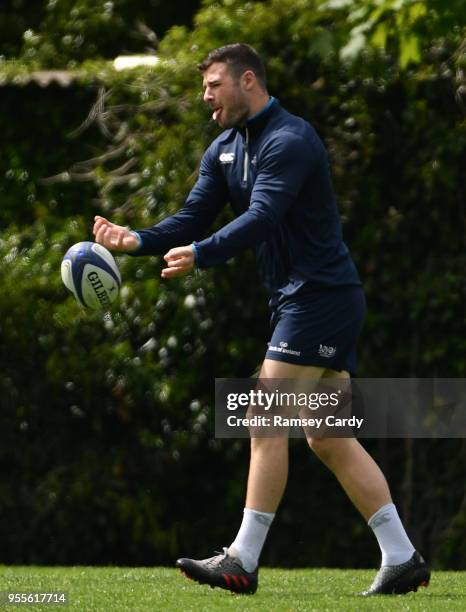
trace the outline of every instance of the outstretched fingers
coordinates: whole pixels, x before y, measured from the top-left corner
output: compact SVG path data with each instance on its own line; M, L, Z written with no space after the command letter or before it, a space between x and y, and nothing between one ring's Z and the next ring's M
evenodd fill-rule
M190 272L194 265L194 254L192 245L173 248L168 251L164 257L167 264L167 267L162 270L161 274L162 278L171 278L186 274Z
M127 245L123 242L128 235L128 229L114 224L103 217L99 216L95 216L93 230L96 242L110 249L117 250L124 250Z

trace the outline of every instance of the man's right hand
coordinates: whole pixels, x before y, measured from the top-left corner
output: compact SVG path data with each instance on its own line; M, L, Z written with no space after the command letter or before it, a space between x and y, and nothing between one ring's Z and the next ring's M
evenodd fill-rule
M122 252L130 252L134 251L140 246L137 237L128 228L117 225L100 216L95 216L94 220L93 233L95 236L95 241L110 250Z

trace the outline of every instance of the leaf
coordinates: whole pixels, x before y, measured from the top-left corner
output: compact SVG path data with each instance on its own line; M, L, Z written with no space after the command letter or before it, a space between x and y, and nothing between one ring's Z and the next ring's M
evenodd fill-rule
M316 54L323 58L327 57L334 49L333 41L333 37L332 33L326 30L323 30L313 37L310 47L311 52Z
M336 10L349 7L354 4L354 0L328 0L328 1L324 3L317 8L320 10L330 9L334 9Z
M386 48L386 43L388 35L388 29L386 23L379 23L371 37L371 41L374 46L384 49Z
M408 66L410 62L418 63L421 57L419 39L417 35L411 33L409 34L405 34L401 33L400 36L400 66L404 69Z
M393 3L389 1L385 1L380 4L377 8L370 13L368 19L371 23L375 23L386 13L394 10Z
M362 33L358 32L358 33L352 35L349 41L340 51L340 58L343 60L351 60L355 58L361 51L364 47L366 43L366 36Z
M409 7L409 15L411 23L414 23L417 19L426 15L427 13L427 8L424 2L418 2Z

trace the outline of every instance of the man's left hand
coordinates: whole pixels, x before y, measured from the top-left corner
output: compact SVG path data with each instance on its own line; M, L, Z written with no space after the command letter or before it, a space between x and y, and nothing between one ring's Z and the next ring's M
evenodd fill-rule
M164 256L164 259L167 263L167 267L162 270L161 274L162 278L172 278L187 274L193 269L195 261L193 246L189 244L189 246L178 247L170 249Z

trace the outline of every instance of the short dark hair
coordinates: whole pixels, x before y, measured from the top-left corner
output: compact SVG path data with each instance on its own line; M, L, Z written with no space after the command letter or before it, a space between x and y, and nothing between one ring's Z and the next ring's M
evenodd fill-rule
M217 62L226 63L229 67L234 77L238 78L247 70L251 70L255 75L262 87L266 90L266 73L264 65L256 50L250 45L243 43L233 43L212 50L198 66L200 72L205 72L212 64Z

